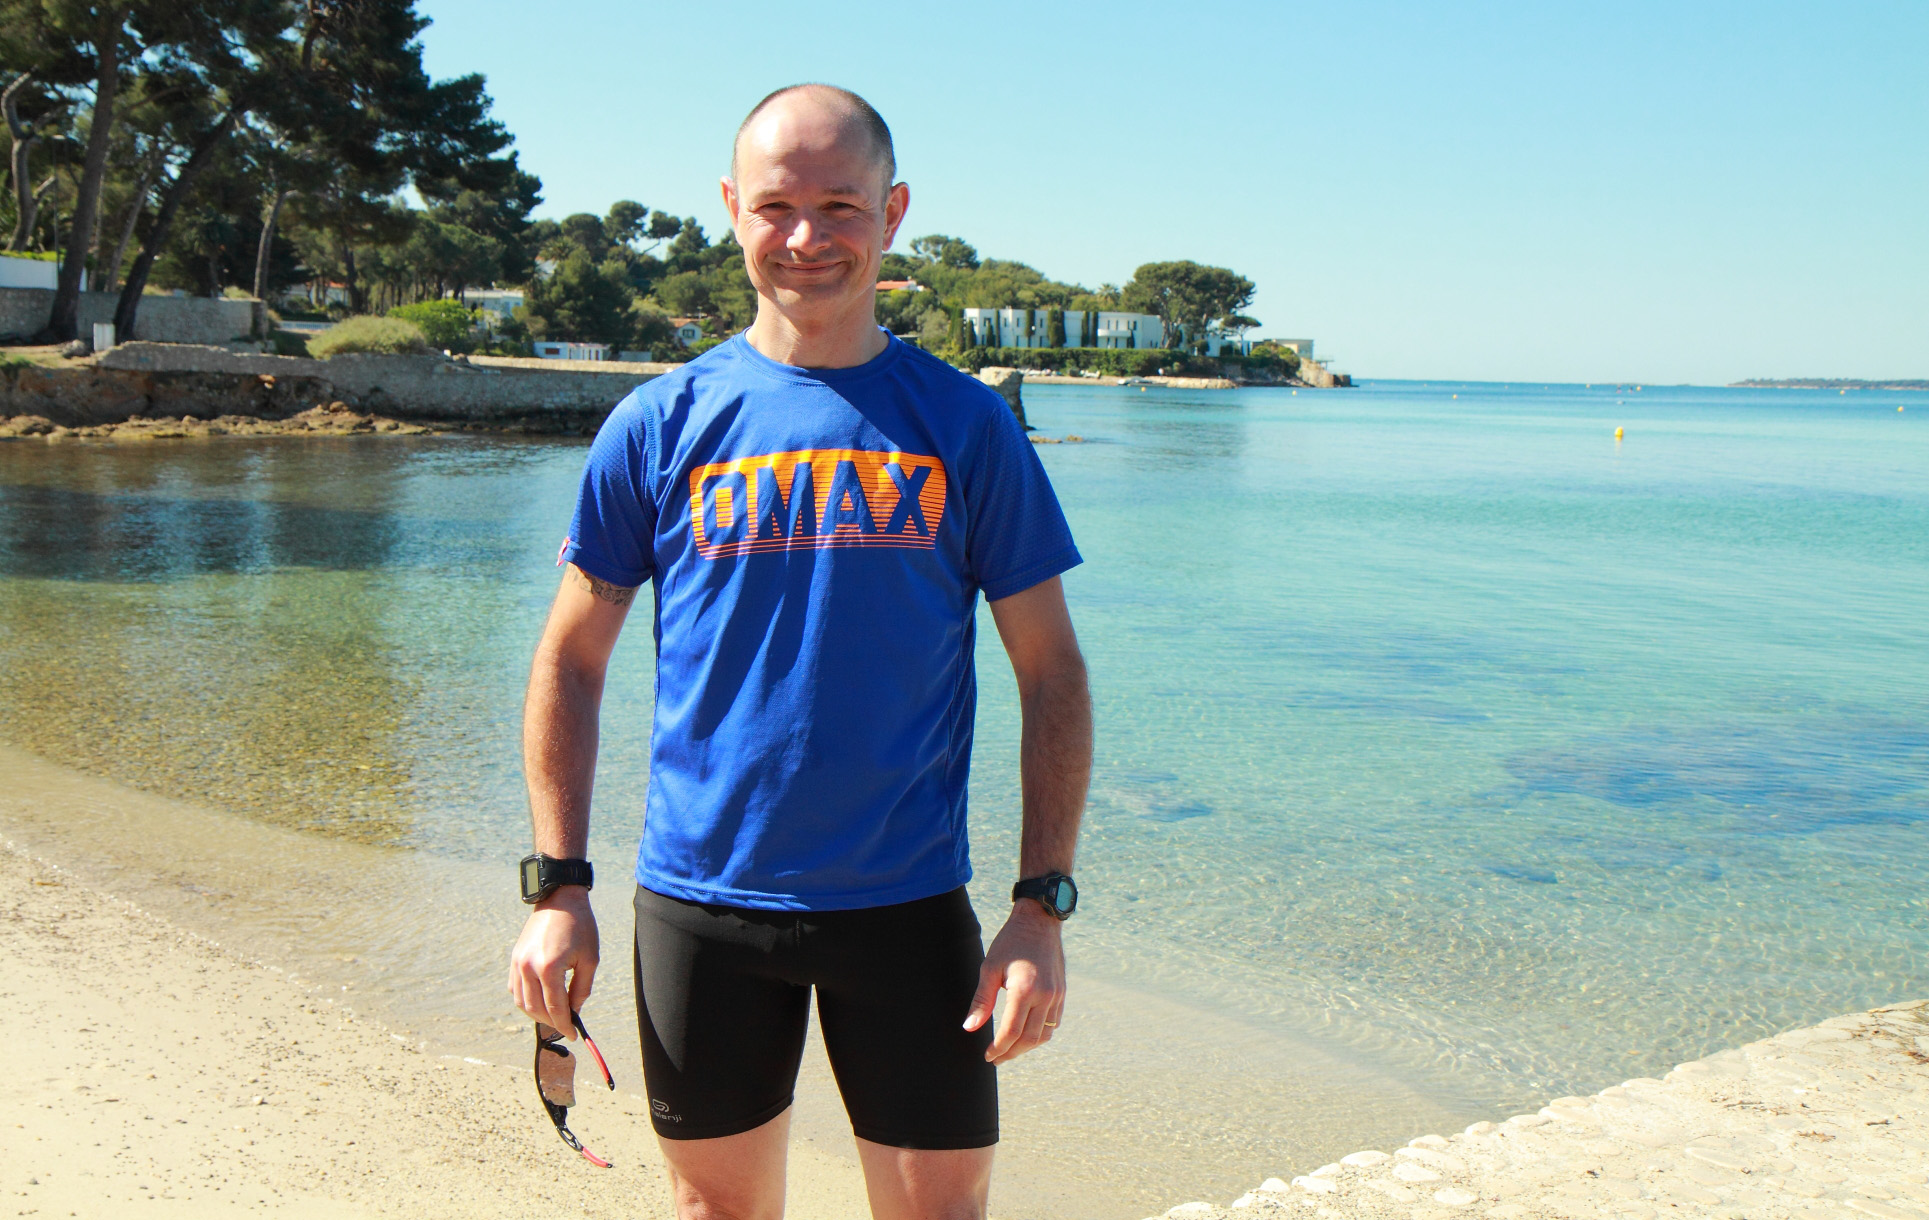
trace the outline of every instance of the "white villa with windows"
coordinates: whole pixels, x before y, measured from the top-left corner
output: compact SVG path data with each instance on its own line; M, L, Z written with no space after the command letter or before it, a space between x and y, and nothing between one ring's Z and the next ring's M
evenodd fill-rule
M1165 326L1156 315L1133 312L1064 310L1062 314L1064 330L1063 348L1155 349L1166 345ZM1049 309L1002 308L964 308L963 321L975 345L1017 348L1049 348ZM1251 342L1214 326L1205 336L1207 356L1216 357L1228 350L1241 356L1250 352Z

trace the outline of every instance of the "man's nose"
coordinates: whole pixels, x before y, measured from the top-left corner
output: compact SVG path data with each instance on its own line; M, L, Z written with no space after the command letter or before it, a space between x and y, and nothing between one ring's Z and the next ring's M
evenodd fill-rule
M793 226L786 246L794 252L799 253L821 250L829 244L824 234L812 221L809 217L799 217Z

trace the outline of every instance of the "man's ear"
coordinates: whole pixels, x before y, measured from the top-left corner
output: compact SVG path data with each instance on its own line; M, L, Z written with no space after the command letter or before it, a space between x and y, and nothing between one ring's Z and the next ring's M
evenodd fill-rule
M730 217L733 232L741 242L741 234L736 234L738 214L738 199L737 186L731 177L725 176L720 178L720 188L723 202Z
M886 230L883 248L887 250L891 248L896 233L902 223L908 209L909 197L909 189L907 184L900 182L891 187L887 197L885 212Z

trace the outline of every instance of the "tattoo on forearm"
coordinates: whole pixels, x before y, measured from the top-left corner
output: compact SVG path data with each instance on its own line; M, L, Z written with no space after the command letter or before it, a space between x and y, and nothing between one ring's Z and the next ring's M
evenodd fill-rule
M637 587L622 587L595 577L578 568L574 568L574 572L578 585L593 596L617 606L626 606L633 601L637 592Z

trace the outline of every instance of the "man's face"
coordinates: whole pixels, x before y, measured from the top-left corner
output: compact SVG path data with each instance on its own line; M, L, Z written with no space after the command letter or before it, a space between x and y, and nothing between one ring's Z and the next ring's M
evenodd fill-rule
M905 185L890 185L868 136L835 108L807 96L779 99L745 129L736 151L735 179L723 179L723 192L738 240L744 248L747 271L758 293L795 321L829 323L858 310L869 316L882 252L889 247L909 199Z

